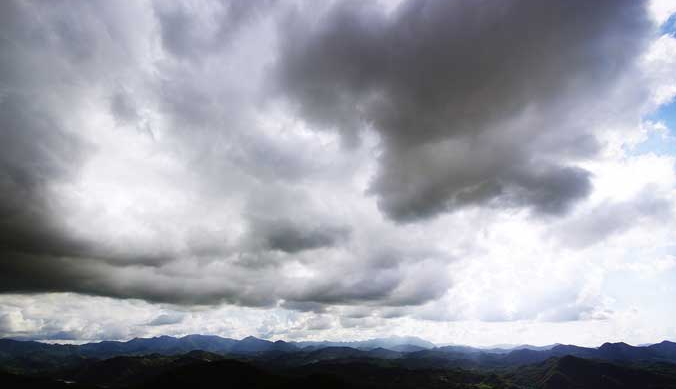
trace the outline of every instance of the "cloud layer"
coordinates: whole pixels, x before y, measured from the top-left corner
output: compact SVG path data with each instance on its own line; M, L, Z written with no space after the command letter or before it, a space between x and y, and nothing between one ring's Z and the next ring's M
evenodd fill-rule
M326 2L226 1L139 2L125 7L68 0L51 8L32 1L3 1L0 8L0 293L66 293L66 300L88 295L117 299L141 299L160 306L137 312L138 333L120 332L120 322L107 329L51 322L39 313L15 309L28 301L15 296L0 305L0 335L87 338L153 333L147 327L180 329L191 309L228 305L259 308L269 309L271 322L255 324L259 335L302 337L336 330L381 329L387 322L477 320L491 322L528 320L551 322L607 320L630 309L607 295L609 274L633 268L658 269L669 263L675 200L674 156L632 151L648 138L669 136L646 117L673 98L674 36L660 34L651 3L639 1L403 1L395 5L349 1Z

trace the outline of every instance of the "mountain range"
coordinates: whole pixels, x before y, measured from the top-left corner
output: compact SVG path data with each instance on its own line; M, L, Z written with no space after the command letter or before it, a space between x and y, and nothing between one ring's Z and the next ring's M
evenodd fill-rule
M486 349L456 345L438 347L421 339L399 337L350 342L298 342L272 341L251 337L239 340L206 335L189 335L182 337L161 336L152 338L137 338L126 342L107 341L77 345L49 344L39 342L0 339L0 383L3 387L48 388L52 387L87 388L184 387L193 382L192 387L219 387L212 384L229 371L239 378L227 377L230 382L238 382L227 387L263 387L267 388L316 387L373 388L377 387L462 388L676 388L676 343L667 341L643 346L632 346L625 343L606 343L596 348L571 345L494 347Z
M116 341L105 341L80 345L68 344L50 344L32 341L23 341L8 339L0 339L0 360L4 357L9 356L30 355L36 353L41 353L56 356L73 356L95 358L107 358L123 355L141 355L155 353L165 355L171 355L184 353L195 350L199 350L222 354L246 355L277 352L284 353L305 350L315 350L331 347L341 347L359 350L369 350L379 348L385 348L393 351L408 352L434 348L434 344L415 337L392 337L350 342L286 342L281 340L274 342L250 336L239 340L210 335L188 335L183 337L162 336L150 338L135 338L126 342Z

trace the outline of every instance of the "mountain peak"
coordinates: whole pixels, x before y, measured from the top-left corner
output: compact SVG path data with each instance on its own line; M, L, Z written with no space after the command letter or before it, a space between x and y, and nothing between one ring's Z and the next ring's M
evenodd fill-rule
M615 342L617 343L606 342L599 347L600 350L604 349L619 348L632 348L635 346L632 346L624 342Z

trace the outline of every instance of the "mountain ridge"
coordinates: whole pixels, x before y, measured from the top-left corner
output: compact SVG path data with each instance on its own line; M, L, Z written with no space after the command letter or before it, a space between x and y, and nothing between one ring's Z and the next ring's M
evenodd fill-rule
M647 346L633 346L623 342L605 343L596 348L559 344L549 348L516 347L510 350L500 349L485 349L459 345L436 347L425 347L433 343L417 338L378 338L369 340L349 342L287 342L282 340L272 341L249 336L239 340L212 335L191 334L182 337L160 336L149 338L135 338L125 342L117 341L104 341L79 345L67 344L55 344L7 339L0 339L0 361L14 360L21 358L44 360L41 356L47 356L64 361L71 359L75 362L82 358L104 359L120 356L133 356L155 354L168 356L183 354L197 350L222 355L260 356L267 355L272 357L276 355L299 354L302 360L310 353L326 349L343 350L341 354L364 357L376 357L380 354L385 359L410 359L450 361L464 360L466 364L515 366L541 362L553 357L563 357L569 355L581 358L614 361L657 361L676 362L676 343L667 340ZM359 354L346 349L364 352Z

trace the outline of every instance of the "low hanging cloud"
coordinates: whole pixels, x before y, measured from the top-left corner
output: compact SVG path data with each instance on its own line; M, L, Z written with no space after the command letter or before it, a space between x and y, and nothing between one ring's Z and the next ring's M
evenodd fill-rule
M255 220L252 227L256 238L261 240L262 246L270 250L279 250L288 253L295 253L300 251L320 248L325 247L332 247L340 244L346 240L349 236L349 229L338 226L326 226L322 225L314 226L302 226L291 220L275 219L271 220L259 219Z
M653 223L665 224L674 219L674 204L670 196L662 194L655 187L649 187L642 191L634 198L625 201L612 203L606 202L601 204L590 212L579 217L570 219L561 225L553 235L558 237L565 246L582 248L602 242L616 235L620 235L628 230Z
M150 326L161 326L179 324L185 319L185 314L179 313L165 313L167 314L162 314L158 316L152 320L147 324Z
M428 218L469 205L495 204L511 207L526 207L543 214L563 214L591 192L590 173L574 164L578 159L593 157L599 146L592 130L618 108L617 84L634 71L635 62L650 38L653 29L643 1L506 1L496 5L488 1L456 1L406 1L389 15L373 3L339 2L320 18L312 18L302 10L291 14L282 25L281 51L276 70L277 93L287 97L300 116L315 128L340 131L346 145L355 144L364 128L372 128L383 141L383 154L369 191L377 196L379 208L395 221L412 221Z
M588 162L599 158L607 140L598 134L609 131L619 135L640 120L649 84L643 84L637 60L656 36L643 1L616 0L584 1L404 1L389 13L370 2L343 1L316 8L313 2L227 1L203 3L187 1L178 3L140 2L125 6L72 1L68 7L47 7L34 1L7 1L0 3L0 278L0 293L66 292L189 306L227 304L320 313L362 308L363 316L307 322L307 330L376 325L396 316L438 317L439 303L454 311L462 302L445 299L451 289L475 283L457 279L450 266L490 250L485 247L502 212L526 209L534 224L559 218L566 230L571 213L594 194L594 173ZM608 233L607 224L619 225L614 214L657 215L674 200L667 191L653 202L641 194L631 204L615 203L582 219L583 231ZM162 313L145 318L138 325L184 325L181 317ZM543 303L503 317L537 318ZM573 233L559 240L572 248L588 244ZM2 327L21 320L14 314L0 317ZM574 300L581 285L573 283L564 292ZM584 301L584 312L595 312L597 300ZM570 301L552 299L552 304L571 305ZM462 317L445 311L445 318Z

